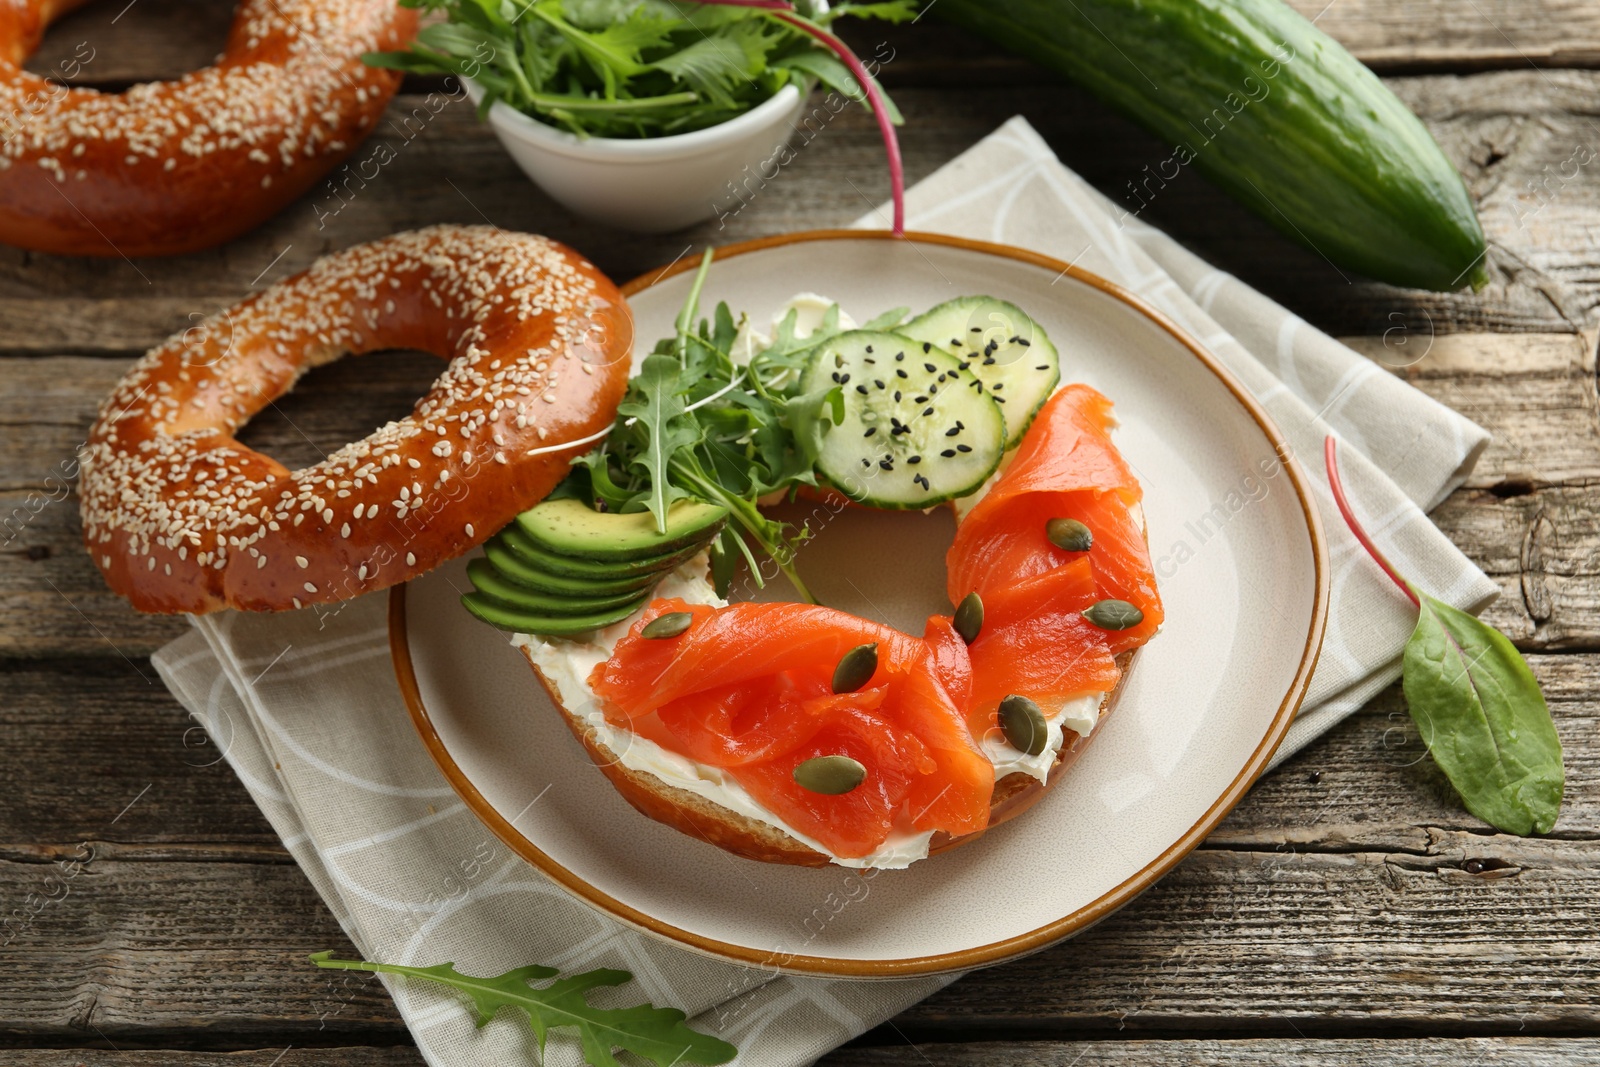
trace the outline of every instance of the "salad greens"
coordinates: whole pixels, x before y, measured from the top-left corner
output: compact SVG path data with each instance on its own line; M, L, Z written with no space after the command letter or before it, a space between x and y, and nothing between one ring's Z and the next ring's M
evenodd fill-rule
M420 978L446 985L466 994L473 1002L478 1027L485 1026L501 1007L510 1006L523 1009L543 1051L548 1032L554 1027L574 1027L581 1042L586 1062L594 1067L621 1067L612 1050L621 1048L662 1067L678 1064L722 1064L737 1055L735 1046L686 1026L683 1011L645 1004L623 1009L602 1009L591 1006L585 997L590 989L623 985L633 979L628 971L599 969L561 978L557 969L535 965L516 968L494 977L476 977L460 974L451 963L420 967L332 959L332 952L319 952L309 958L320 968L364 971ZM537 989L529 982L559 979Z
M1400 575L1376 548L1357 520L1344 493L1336 458L1335 438L1326 440L1325 459L1334 499L1353 534L1384 571L1419 609L1418 622L1404 649L1402 683L1409 711L1431 755L1460 795L1468 811L1501 830L1516 834L1549 833L1558 818L1564 787L1562 749L1548 706L1526 661L1504 635L1487 624L1424 593Z
M423 27L410 51L366 54L368 64L408 72L468 76L485 90L480 114L499 100L539 120L583 136L635 138L684 133L721 123L763 102L786 85L795 84L804 92L808 78L872 107L874 98L882 100L887 119L899 124L900 116L876 85L862 86L860 65L829 30L844 15L900 22L916 17L914 0L873 3L840 3L824 13L813 5L722 0L701 3L673 0L399 0L403 5L445 15L445 20Z
M739 328L725 302L718 305L711 319L699 319L700 296L714 253L707 249L671 336L660 340L631 381L612 434L603 446L575 461L575 478L563 491L588 498L596 507L621 512L650 510L663 532L667 510L675 500L686 498L727 507L731 519L712 549L713 575L723 596L738 557L746 559L754 581L761 584L761 569L748 542L772 559L806 601L815 602L793 566L795 554L810 532L763 514L756 505L818 484L814 466L825 434L843 418L843 388L836 384L802 394L800 384L807 357L819 344L842 333L837 304L827 311L819 328L803 337L798 335L798 313L792 310L778 326L773 343L745 359L734 357ZM904 319L907 309L896 309L868 324L868 328L891 329Z

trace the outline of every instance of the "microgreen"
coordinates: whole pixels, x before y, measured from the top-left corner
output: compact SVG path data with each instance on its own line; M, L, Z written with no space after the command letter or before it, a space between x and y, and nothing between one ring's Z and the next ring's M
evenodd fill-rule
M1394 568L1364 531L1347 498L1338 469L1335 438L1325 441L1325 462L1334 499L1347 525L1366 551L1419 610L1418 622L1404 649L1402 683L1409 711L1431 756L1456 789L1468 811L1501 830L1521 835L1550 832L1557 820L1564 788L1562 749L1546 702L1526 661L1504 635L1480 620L1422 592Z
M714 253L707 249L670 336L659 341L630 384L606 444L576 461L579 484L586 477L591 502L616 512L650 512L663 532L668 508L675 499L688 498L727 507L731 523L712 548L713 577L724 596L737 561L744 559L756 584L764 584L757 553L770 558L807 602L815 601L794 567L795 556L810 531L764 515L757 505L818 484L814 466L824 435L843 418L843 398L838 386L805 394L800 392L801 371L815 346L841 333L838 306L831 307L816 330L802 338L793 310L779 323L772 343L743 361L733 357L740 330L727 305L719 302L711 318L700 318L700 299ZM899 322L903 308L882 320Z
M523 1009L543 1051L549 1031L562 1026L576 1030L587 1063L595 1067L622 1067L613 1052L619 1047L662 1067L678 1064L725 1064L738 1053L734 1046L686 1026L683 1011L646 1004L620 1009L602 1009L591 1006L585 997L591 989L623 985L633 979L629 972L603 968L561 978L557 969L535 965L516 968L494 977L463 976L451 963L420 967L333 959L331 952L319 952L309 958L320 968L374 972L427 980L454 988L471 998L479 1028L487 1024L503 1006ZM529 983L551 979L550 984L536 988Z

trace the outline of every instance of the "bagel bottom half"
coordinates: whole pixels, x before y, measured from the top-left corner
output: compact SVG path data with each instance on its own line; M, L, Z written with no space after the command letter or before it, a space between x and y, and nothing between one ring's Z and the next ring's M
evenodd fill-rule
M689 835L743 857L757 861L811 867L827 866L833 858L804 844L775 827L730 810L696 794L670 784L649 773L624 767L620 756L598 739L595 728L568 710L557 686L545 676L524 646L523 651L542 687L588 754L622 796L640 813ZM1066 777L1066 772L1101 731L1121 692L1137 648L1118 655L1115 660L1123 675L1114 689L1103 695L1095 728L1086 736L1069 732L1044 783L1023 772L1013 772L995 783L989 824L984 830L952 838L944 832L935 833L929 845L930 857L972 841L1033 806L1049 790Z

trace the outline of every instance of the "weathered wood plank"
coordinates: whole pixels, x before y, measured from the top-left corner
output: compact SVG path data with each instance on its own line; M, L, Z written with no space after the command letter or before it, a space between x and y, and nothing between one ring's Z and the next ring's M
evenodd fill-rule
M1303 1067L1339 1067L1380 1063L1401 1067L1454 1067L1489 1062L1501 1067L1579 1067L1600 1060L1600 1041L1590 1038L1430 1038L1422 1039L1313 1040L1289 1039L1028 1042L898 1045L841 1048L818 1061L818 1067L993 1067L999 1063L1014 1067L1206 1067L1220 1063L1274 1067L1290 1063ZM259 1049L229 1052L0 1049L0 1067L322 1067L399 1067L423 1063L419 1053L412 1047L370 1047ZM886 1039L897 1040L890 1030Z
M1600 17L1585 0L1480 0L1471 4L1443 4L1436 0L1289 0L1290 4L1370 66L1380 70L1430 70L1453 71L1530 67L1592 67L1600 65ZM118 18L116 8L85 8L61 18L27 66L39 74L59 76L77 72L73 83L116 88L138 81L173 77L211 62L224 44L233 6L230 0L143 0ZM1038 81L1041 72L999 47L929 18L912 27L844 22L845 35L863 54L873 54L873 44L886 39L903 57L885 76L891 85ZM77 57L81 70L67 64Z
M165 260L84 260L0 249L0 344L5 352L136 352L261 285L302 268L323 251L433 222L482 222L546 233L581 249L615 277L626 278L673 259L693 243L734 241L776 232L846 224L887 193L876 129L859 108L848 108L737 216L670 236L626 235L570 217L531 186L463 103L450 103L431 115L424 97L399 97L377 137L362 148L338 188L316 189L271 222L221 249ZM1187 169L1158 193L1146 217L1333 333L1378 335L1404 321L1442 333L1476 330L1571 331L1586 323L1600 295L1585 221L1600 207L1600 184L1555 178L1577 150L1593 141L1590 101L1600 96L1600 72L1560 71L1394 79L1393 85L1434 129L1482 202L1485 224L1497 248L1493 284L1481 294L1423 294L1340 277L1321 257L1290 245ZM1025 114L1069 163L1116 199L1128 199L1127 185L1170 151L1074 88L1046 86L907 88L898 95L910 121L903 136L909 178L923 177L1013 115Z
M222 1034L248 1042L250 1034L264 1035L267 1044L283 1033L317 1032L322 1042L338 1041L341 1034L403 1030L387 991L371 976L318 971L305 956L321 949L355 951L297 868L283 864L128 863L83 852L75 874L58 864L0 863L0 899L6 902L7 959L26 979L0 996L0 1031L88 1043L97 1035L112 1042L146 1031Z
M1432 1035L1593 1033L1600 1028L1600 871L1594 842L1523 840L1450 832L1426 854L1199 851L1127 910L1074 941L1009 966L976 973L906 1013L899 1024L919 1040L992 1028L1051 1036L1138 1034L1271 1036L1294 1025L1324 1032L1352 1026ZM13 965L0 974L0 1029L45 1038L83 1040L96 1029L113 1041L146 1030L279 1035L325 1023L328 1038L348 1029L383 1030L400 1025L380 987L363 981L336 990L303 960L305 952L344 944L336 926L298 871L288 866L134 862L94 858L75 877L51 886L53 866L0 862L0 898L30 908L28 894L61 896L20 928L6 952Z
M284 1047L226 1052L195 1052L161 1048L147 1051L84 1049L49 1050L43 1049L0 1050L0 1067L328 1067L421 1067L424 1061L414 1045L384 1047L358 1046L315 1048Z
M237 860L246 849L271 851L257 858L286 863L277 838L216 747L165 689L146 659L127 662L109 654L68 664L30 665L0 660L0 689L7 695L0 705L0 780L8 783L7 802L0 806L0 857L46 862L75 853L79 842L228 846Z
M923 1064L958 1067L1114 1067L1151 1064L1166 1067L1213 1067L1218 1064L1311 1067L1353 1067L1380 1063L1392 1067L1454 1067L1491 1063L1501 1067L1578 1067L1600 1058L1600 1042L1590 1039L1485 1038L1437 1039L1306 1040L1290 1039L1225 1040L1006 1042L963 1044L887 1044L882 1047L841 1049L818 1061L818 1067L913 1067ZM898 1040L891 1029L883 1034L886 1041Z

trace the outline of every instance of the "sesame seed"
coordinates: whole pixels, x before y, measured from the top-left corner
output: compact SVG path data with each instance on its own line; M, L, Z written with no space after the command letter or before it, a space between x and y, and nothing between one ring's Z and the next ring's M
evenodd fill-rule
M406 559L407 566L416 566L416 558L413 552L407 552Z
M309 562L306 557L297 555L295 559L296 564L302 569L305 569L309 567Z

